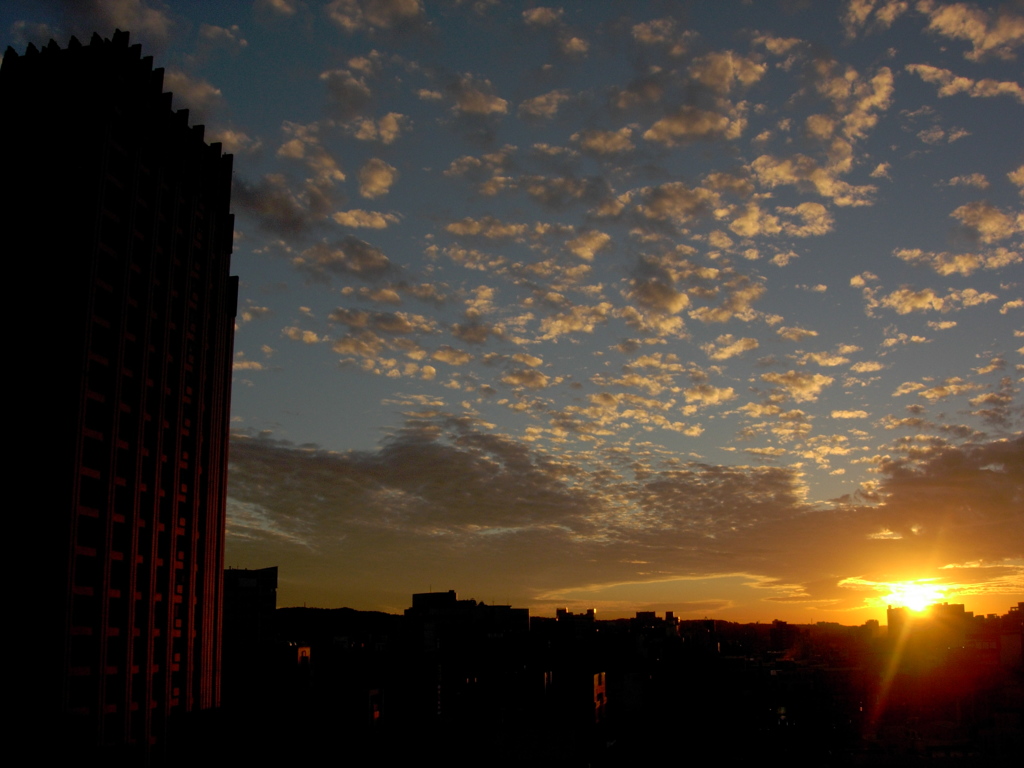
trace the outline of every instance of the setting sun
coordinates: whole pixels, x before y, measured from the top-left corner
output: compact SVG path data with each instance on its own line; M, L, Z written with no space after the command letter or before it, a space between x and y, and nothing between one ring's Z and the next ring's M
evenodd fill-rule
M920 612L930 605L940 601L945 597L944 593L935 585L922 581L916 582L902 582L889 584L891 592L883 598L888 603L895 606L904 607Z

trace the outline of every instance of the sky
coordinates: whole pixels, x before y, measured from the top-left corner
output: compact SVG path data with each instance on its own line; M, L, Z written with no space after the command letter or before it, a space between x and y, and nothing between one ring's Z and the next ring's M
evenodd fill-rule
M490 0L56 1L0 6L0 45L16 49L125 29L165 71L164 88L233 157L234 273L241 277L234 363L226 564L236 567L280 566L279 604L402 611L416 592L456 589L462 597L530 608L534 616L595 607L600 618L671 609L682 618L860 624L910 594L961 603L978 613L1002 612L1024 598L1024 86L1024 5L903 0L696 2L587 0L548 5Z

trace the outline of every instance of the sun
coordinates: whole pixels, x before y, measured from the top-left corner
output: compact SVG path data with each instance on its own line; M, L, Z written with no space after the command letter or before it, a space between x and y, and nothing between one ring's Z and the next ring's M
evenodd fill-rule
M893 606L905 607L917 612L921 612L930 605L940 601L945 597L944 593L936 586L927 582L927 580L920 581L896 582L887 584L891 592L882 599Z

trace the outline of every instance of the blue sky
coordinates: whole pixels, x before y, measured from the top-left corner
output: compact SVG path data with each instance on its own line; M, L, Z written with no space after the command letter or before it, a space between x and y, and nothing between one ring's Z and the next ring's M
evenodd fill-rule
M725 618L859 621L879 617L894 583L920 579L974 610L999 611L1024 598L1024 442L1022 436L1024 114L1022 5L883 0L843 2L487 2L376 0L167 3L120 1L7 3L0 12L5 48L126 29L165 72L165 89L234 156L235 270L241 280L235 363L227 562L238 567L282 566L281 603L400 610L414 591L449 589L546 613L563 604L618 615L649 608Z

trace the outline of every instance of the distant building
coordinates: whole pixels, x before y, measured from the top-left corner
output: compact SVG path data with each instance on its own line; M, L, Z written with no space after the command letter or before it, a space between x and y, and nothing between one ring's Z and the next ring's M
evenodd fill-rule
M455 590L413 594L413 605L404 612L410 644L408 658L416 661L413 686L419 693L415 707L442 722L470 722L487 712L503 711L518 704L511 695L523 667L522 658L527 646L530 627L529 610L503 605L490 605L470 599L460 601Z
M56 644L36 691L62 729L58 744L131 754L161 741L170 714L214 707L220 701L221 608L230 382L237 279L229 276L233 223L229 210L232 158L204 142L202 126L189 127L187 111L174 112L160 71L119 31L108 41L95 35L86 47L73 38L66 49L52 42L41 51L30 45L23 56L8 47L0 71L5 207L5 261L9 263L8 290L38 292L39 326L31 330L40 346L30 369L26 410L46 422L49 455L36 459L45 475L32 491L34 508L42 513L24 521L20 544L42 555L43 572L55 578L36 595L45 620L40 634Z
M406 618L414 628L413 633L421 638L425 649L435 648L445 641L454 642L457 637L461 643L467 638L485 638L491 643L529 632L530 623L529 610L513 608L506 605L490 605L471 599L459 600L455 590L444 592L417 593L412 595L413 605L405 611Z
M566 608L556 608L556 621L561 622L576 624L584 623L589 624L593 624L596 619L596 610L592 608L588 609L585 614L577 614L570 611Z
M256 644L273 640L272 631L277 604L278 568L274 566L260 569L229 568L224 573L224 627L225 643L230 635L238 636L239 643Z
M892 639L899 638L904 631L908 621L909 613L907 608L903 607L899 607L893 608L891 605L887 607L887 636Z
M266 670L274 656L273 650L277 638L275 618L277 607L278 567L259 569L242 569L230 568L224 572L223 619L223 699L226 706L238 705L260 693L259 689L265 684Z

